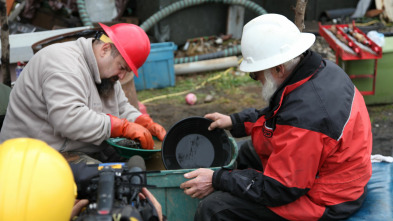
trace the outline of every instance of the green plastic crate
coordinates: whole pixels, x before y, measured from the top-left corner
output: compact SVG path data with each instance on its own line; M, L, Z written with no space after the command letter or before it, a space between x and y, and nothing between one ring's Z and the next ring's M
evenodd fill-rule
M184 169L180 170L163 170L159 172L155 173L147 173L147 183L150 185L155 185L157 188L149 188L149 190L156 198L160 203L162 207L163 214L167 216L168 220L175 221L182 221L193 220L194 215L197 207L200 200L196 198L192 198L184 193L182 188L180 188L180 184L188 180L189 179L184 178L184 174L192 171L195 169ZM238 154L238 148L235 140L230 137L232 148L232 157L231 162L224 168L233 168ZM217 170L222 167L213 167L209 169Z
M366 104L388 104L393 103L393 88L392 84L393 80L393 37L385 37L385 43L382 49L383 53L382 58L378 59L377 68L377 74L375 86L375 95L364 95L364 97ZM369 60L359 60L339 61L341 67L345 70L347 74L351 75L364 74L369 74L373 73L374 64L374 60L373 59ZM369 78L356 78L352 80L356 87L361 91L371 91L372 89L373 79Z

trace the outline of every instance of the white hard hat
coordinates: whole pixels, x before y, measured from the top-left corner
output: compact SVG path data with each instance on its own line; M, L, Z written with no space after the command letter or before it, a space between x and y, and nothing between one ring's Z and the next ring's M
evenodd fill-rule
M254 72L268 69L284 63L298 56L311 47L315 40L315 35L310 33L301 33L294 23L292 22L284 16L277 14L264 14L252 20L245 25L243 31L241 43L241 49L243 57L243 61L240 65L240 70L246 72Z

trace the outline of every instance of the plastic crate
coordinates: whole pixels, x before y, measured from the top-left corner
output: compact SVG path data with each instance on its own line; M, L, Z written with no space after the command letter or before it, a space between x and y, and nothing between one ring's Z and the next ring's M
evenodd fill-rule
M365 101L367 105L386 104L393 104L393 88L391 84L393 81L392 67L393 55L393 37L385 37L385 43L382 49L382 58L378 60L377 71L375 86L375 95L364 96ZM344 61L340 60L339 65L350 75L354 75L367 72L372 72L374 67L374 60L352 60ZM361 91L371 90L373 85L373 79L367 78L357 78L352 80L356 87Z
M174 60L174 52L178 47L172 42L165 42L163 43L152 43L150 53L146 61L141 68L138 69L138 77L134 77L135 86L136 90L140 90L158 88L163 88L175 85Z
M366 104L393 104L393 89L392 85L393 79L392 69L393 65L392 66L393 56L393 37L385 37L385 43L382 49L383 53L382 57L378 62L378 70L376 79L375 92L374 96L364 96Z
M188 180L189 179L184 178L184 174L192 171L195 169L183 169L179 170L163 170L159 172L155 173L147 173L147 183L150 185L155 185L155 188L148 188L160 203L162 207L163 214L167 216L168 220L193 220L198 204L200 200L186 195L180 187L180 184ZM232 158L230 163L224 167L228 168L233 168L238 154L238 148L235 140L230 137L232 148ZM211 170L217 170L222 167L212 167Z

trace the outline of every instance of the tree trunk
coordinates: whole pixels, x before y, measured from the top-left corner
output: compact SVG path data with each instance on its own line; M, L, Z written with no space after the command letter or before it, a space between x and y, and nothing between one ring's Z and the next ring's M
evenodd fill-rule
M1 35L1 72L3 76L3 83L11 87L10 65L9 66L10 60L10 55L9 34L9 29L7 17L6 2L6 0L0 0L0 15Z
M308 0L297 0L295 11L295 24L301 32L305 27L304 23L304 19L305 15L306 7Z

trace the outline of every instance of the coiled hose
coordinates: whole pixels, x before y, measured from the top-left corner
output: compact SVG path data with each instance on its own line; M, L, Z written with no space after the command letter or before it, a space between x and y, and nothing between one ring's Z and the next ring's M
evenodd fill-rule
M171 14L179 10L192 6L199 5L207 3L219 3L239 5L243 6L255 12L259 15L266 14L267 12L262 7L255 3L251 1L247 0L182 0L184 1L180 1L173 3L157 12L150 17L143 23L142 23L140 27L147 32L151 27L159 21Z
M267 14L266 10L257 4L251 1L247 0L183 0L185 1L180 1L173 3L157 12L151 16L143 23L142 23L140 27L147 32L152 26L164 18L173 13L182 9L192 6L199 5L207 3L220 3L238 5L244 6L244 7L253 11L258 15ZM215 58L231 56L240 54L241 50L240 45L235 46L219 52L212 53L196 56L186 57L180 58L176 58L174 62L176 64L192 62L211 59Z
M151 27L164 18L175 12L188 7L209 3L220 3L238 5L244 6L244 7L253 11L258 15L267 14L266 10L257 4L249 0L181 0L171 4L160 10L151 16L144 22L139 26L147 32ZM213 53L196 56L187 57L183 58L176 58L174 62L175 64L191 62L210 59L215 58L231 56L240 54L240 44L231 48L226 49L222 51ZM77 5L81 20L84 26L89 26L93 27L92 23L86 9L85 0L77 0Z
M78 11L79 13L80 18L84 27L85 26L93 27L93 25L89 16L86 9L85 1L83 0L77 0L76 2Z
M239 5L243 6L253 11L259 15L266 14L266 10L257 4L251 1L247 0L184 0L173 3L157 12L147 19L140 27L147 32L152 26L162 19L175 12L184 8L197 5L208 3L219 3ZM82 22L84 26L93 26L89 16L86 9L85 0L78 0L76 1L79 14Z

